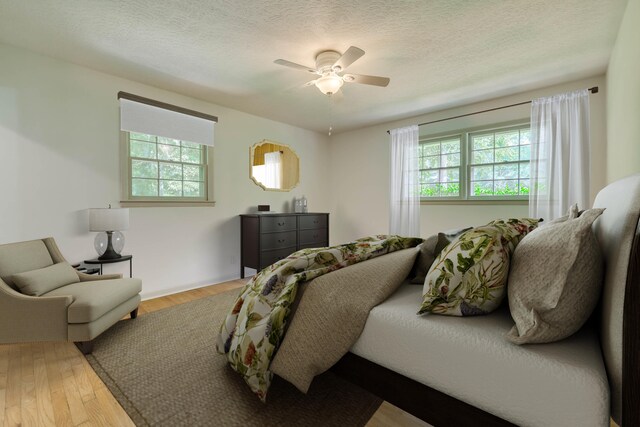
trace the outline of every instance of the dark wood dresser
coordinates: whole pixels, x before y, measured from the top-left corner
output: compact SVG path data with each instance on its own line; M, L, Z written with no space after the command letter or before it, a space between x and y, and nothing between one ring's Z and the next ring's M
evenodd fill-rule
M266 213L264 214L248 214L240 215L241 219L241 277L244 278L244 268L249 267L259 271L266 267L300 249L318 247L324 247L329 245L329 213L306 213L272 214Z

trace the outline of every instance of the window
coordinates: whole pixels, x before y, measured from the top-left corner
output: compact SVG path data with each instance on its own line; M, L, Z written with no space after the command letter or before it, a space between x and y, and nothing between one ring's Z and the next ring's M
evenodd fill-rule
M421 197L460 197L460 189L461 143L461 135L431 140L420 143L419 148L420 182L420 191Z
M528 196L529 192L530 164L530 128L526 127L506 129L497 131L481 132L470 134L470 178L469 197L500 196Z
M530 183L530 127L529 124L461 132L457 135L423 139L420 143L419 153L420 175L420 193L423 200L522 200L528 198Z
M213 205L212 184L213 149L213 134L216 117L126 93L120 92L118 96L120 103L122 198L121 205L126 206L164 206Z
M199 144L145 134L135 133L127 133L127 147L130 178L128 193L130 199L145 199L154 198L200 200L207 200L207 147Z

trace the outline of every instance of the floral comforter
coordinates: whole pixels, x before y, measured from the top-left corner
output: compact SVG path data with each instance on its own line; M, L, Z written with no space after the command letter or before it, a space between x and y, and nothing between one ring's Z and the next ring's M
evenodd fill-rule
M240 374L251 389L264 402L272 377L269 367L276 351L283 338L288 317L297 292L298 284L344 267L395 251L416 246L423 241L419 238L407 238L396 236L376 235L357 240L347 244L325 248L303 249L264 269L251 279L241 292L220 328L220 333L217 340L217 351L222 354L226 354L232 368Z

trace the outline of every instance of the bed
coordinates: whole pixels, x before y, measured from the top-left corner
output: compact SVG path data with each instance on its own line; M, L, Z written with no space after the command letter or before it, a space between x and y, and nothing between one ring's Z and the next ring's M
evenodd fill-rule
M440 316L416 317L415 312L420 300L421 286L403 284L390 298L371 310L361 335L345 356L332 367L333 372L367 389L393 404L436 426L464 425L601 426L608 425L610 415L621 427L640 425L640 235L640 174L610 184L598 194L593 207L606 207L605 213L594 224L594 230L604 255L606 270L601 301L588 324L570 338L551 344L518 346L507 343L503 336L512 324L508 309L504 308L487 316L470 318L455 318Z
M264 401L272 375L278 375L304 392L308 390L315 376L329 369L410 413L436 426L607 426L611 417L622 427L640 425L640 202L640 173L612 183L597 194L593 207L605 209L593 224L588 223L595 235L588 233L592 246L574 246L584 261L591 253L598 262L599 247L605 267L599 303L588 322L576 333L562 340L545 344L515 345L504 337L514 323L506 306L488 315L465 318L434 315L416 316L422 297L422 286L404 283L415 263L418 250L405 242L395 251L338 269L328 269L310 281L301 280L296 292L286 286L287 303L256 317L253 304L262 304L283 279L279 274L298 274L296 263L303 259L305 265L314 266L331 254L327 250L303 254L261 273L261 282L246 289L257 297L239 297L223 326L229 333L218 344L248 384L254 379L262 380L251 388ZM571 270L559 270L558 263L547 270L548 260L558 259L548 252L548 236L540 240L543 252L534 259L544 261L536 272L545 272L549 283ZM273 340L274 352L264 354L271 363L256 355L255 343L272 343L273 330L283 333ZM586 266L572 273L579 289L584 289ZM526 257L521 271L527 276L530 264ZM230 352L225 345L235 341L241 344ZM274 320L280 322L280 329L270 328ZM581 306L587 317L592 306ZM564 241L556 239L557 245L564 248Z

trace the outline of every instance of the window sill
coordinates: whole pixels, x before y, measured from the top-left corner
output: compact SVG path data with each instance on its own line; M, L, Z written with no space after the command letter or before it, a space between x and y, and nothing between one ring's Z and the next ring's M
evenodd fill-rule
M471 200L467 199L442 199L438 200L421 200L420 204L423 205L528 205L529 199L507 200L499 200L495 199L485 200L479 200L475 199Z
M153 201L139 201L120 201L121 207L215 207L215 201L167 201L163 200Z

